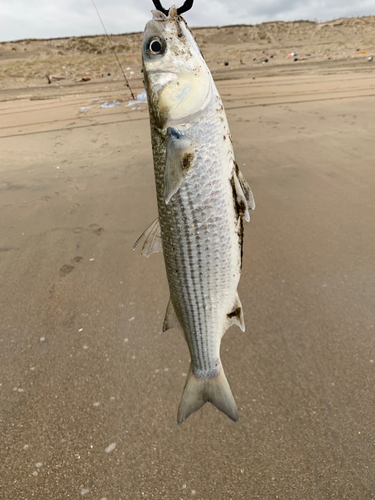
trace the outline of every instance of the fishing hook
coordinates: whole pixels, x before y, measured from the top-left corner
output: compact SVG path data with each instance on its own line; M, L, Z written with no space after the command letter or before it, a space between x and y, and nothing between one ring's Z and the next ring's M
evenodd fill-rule
M195 0L185 0L184 4L180 7L177 10L177 14L180 15L185 12L186 12L192 8L193 2ZM168 10L163 8L160 0L152 0L156 9L161 12L168 16L169 12L169 8Z

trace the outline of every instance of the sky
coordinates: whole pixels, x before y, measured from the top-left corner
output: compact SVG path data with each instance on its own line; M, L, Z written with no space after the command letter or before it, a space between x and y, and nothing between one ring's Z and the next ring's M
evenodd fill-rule
M375 0L239 0L195 0L192 10L183 15L190 26L219 26L231 24L255 24L266 21L281 20L285 21L300 20L315 20L319 22L345 17L375 15ZM91 0L0 0L0 41L15 40L29 38L50 38L102 34L103 29ZM153 7L152 0L94 0L108 32L113 34L143 31L145 24L152 17L150 12ZM168 8L173 4L173 0L162 0L163 7Z

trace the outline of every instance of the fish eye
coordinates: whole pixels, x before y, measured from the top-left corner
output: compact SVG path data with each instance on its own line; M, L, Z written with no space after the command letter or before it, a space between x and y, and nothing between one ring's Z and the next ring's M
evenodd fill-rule
M165 45L162 40L158 37L153 37L149 42L147 48L150 55L157 55L162 54L165 50Z
M150 44L150 48L151 52L156 54L161 52L162 47L159 41L157 40L152 40Z

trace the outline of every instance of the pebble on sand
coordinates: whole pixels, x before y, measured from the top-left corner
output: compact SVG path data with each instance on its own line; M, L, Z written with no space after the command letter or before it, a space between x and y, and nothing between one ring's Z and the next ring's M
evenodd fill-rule
M111 452L115 449L116 445L115 441L114 443L111 443L105 450L106 453L110 453Z

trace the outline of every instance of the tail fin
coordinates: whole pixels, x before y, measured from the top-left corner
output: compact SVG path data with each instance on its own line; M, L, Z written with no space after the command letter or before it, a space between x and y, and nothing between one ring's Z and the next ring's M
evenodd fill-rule
M216 376L206 377L199 377L194 374L191 364L190 366L183 393L178 411L177 421L179 425L186 420L190 415L200 409L206 402L210 402L235 422L238 422L238 417L237 408L229 385L220 362Z

